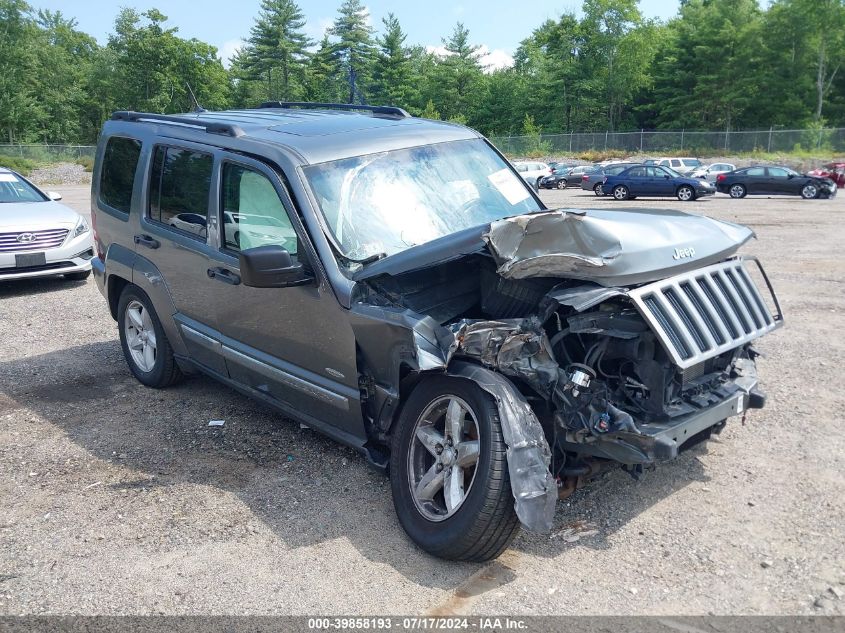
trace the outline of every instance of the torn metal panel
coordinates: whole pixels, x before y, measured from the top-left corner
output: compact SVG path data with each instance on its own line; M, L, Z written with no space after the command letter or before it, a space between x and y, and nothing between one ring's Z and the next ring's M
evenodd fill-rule
M558 379L559 366L554 358L548 338L537 317L528 319L508 319L497 321L461 321L450 327L456 339L452 353L456 356L462 356L477 359L486 366L497 370L508 376L519 378L532 387L540 394L549 398Z
M604 286L613 286L646 283L723 260L755 235L744 226L677 211L629 208L594 210L558 210L511 217L493 222L483 237L498 267L497 272L505 278L560 277L589 280Z
M507 458L512 491L515 499L515 510L523 526L535 532L548 533L552 527L558 493L556 482L550 471L551 452L542 427L534 412L524 397L508 379L501 374L471 363L456 360L450 364L448 373L474 381L496 400L504 440L507 446Z
M601 286L594 284L582 284L575 286L557 286L548 292L541 307L541 313L549 312L549 314L559 306L568 306L579 312L586 310L605 301L618 296L625 296L628 290L627 288Z

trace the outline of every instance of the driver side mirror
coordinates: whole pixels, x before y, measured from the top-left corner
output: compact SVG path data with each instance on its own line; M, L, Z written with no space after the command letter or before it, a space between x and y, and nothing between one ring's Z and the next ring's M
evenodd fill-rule
M265 245L242 250L239 255L239 264L241 280L244 286L262 288L279 288L303 285L313 282L314 278L299 261L295 261L287 250L281 246L275 245Z
M795 175L790 173L789 175L788 173L788 178L790 179L794 178Z

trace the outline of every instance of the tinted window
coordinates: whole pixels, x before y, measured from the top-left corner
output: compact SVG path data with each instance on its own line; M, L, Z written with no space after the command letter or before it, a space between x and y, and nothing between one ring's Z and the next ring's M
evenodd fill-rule
M678 167L682 165L681 161L678 159L672 159L671 162L671 166L674 167Z
M617 175L629 167L626 165L619 166L611 166L604 168L604 173L611 175Z
M670 174L661 167L656 166L651 166L646 168L648 176L661 178Z
M213 160L211 155L184 149L156 147L154 155L150 186L149 218L188 233L203 240L207 237L208 202Z
M754 167L748 168L745 172L747 176L765 176L765 171L763 167Z
M118 137L111 137L108 142L104 154L101 172L100 187L100 200L107 205L115 209L128 214L130 210L135 174L141 150L141 143L134 139Z
M223 210L223 241L226 248L233 250L241 250L266 245L281 245L293 256L297 251L297 237L287 213L276 191L268 178L258 172L242 166L226 163L223 170L222 206Z
M785 178L789 175L786 169L774 167L769 167L769 175L773 177Z
M646 167L635 167L628 170L625 174L625 176L630 177L646 177Z

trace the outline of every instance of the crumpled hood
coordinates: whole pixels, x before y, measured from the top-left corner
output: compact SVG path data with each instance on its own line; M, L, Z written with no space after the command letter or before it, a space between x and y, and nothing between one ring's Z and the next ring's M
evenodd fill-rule
M483 237L498 266L498 273L506 278L557 277L588 280L607 286L646 283L720 261L736 252L741 245L754 237L753 231L744 226L678 211L628 208L608 210L586 210L566 209L516 216L493 222Z
M80 216L77 212L62 204L52 201L30 202L0 203L0 230L7 231L28 231L41 229L62 228L72 229L76 224Z

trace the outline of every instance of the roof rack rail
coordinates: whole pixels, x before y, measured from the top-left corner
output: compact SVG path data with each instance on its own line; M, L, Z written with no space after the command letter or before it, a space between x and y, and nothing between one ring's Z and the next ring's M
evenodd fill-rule
M160 114L129 111L116 111L111 116L111 120L116 120L133 122L144 121L155 121L175 124L192 127L202 128L208 133L236 137L244 135L244 131L238 126L233 124L211 121L180 115L166 115Z
M354 104L330 103L306 102L294 102L268 101L261 104L258 108L272 108L291 109L295 108L312 109L330 109L360 111L367 111L377 115L390 116L400 118L411 118L411 115L405 110L401 108L393 106L378 106Z

